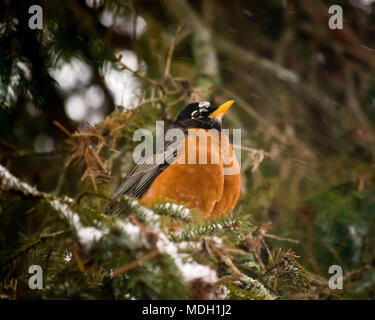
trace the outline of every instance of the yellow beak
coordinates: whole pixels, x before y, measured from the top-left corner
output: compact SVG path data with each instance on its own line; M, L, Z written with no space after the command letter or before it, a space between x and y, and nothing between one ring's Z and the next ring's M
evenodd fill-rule
M232 105L235 101L234 100L230 100L221 105L213 112L207 117L212 118L216 118L220 120L221 120L224 115L227 111Z

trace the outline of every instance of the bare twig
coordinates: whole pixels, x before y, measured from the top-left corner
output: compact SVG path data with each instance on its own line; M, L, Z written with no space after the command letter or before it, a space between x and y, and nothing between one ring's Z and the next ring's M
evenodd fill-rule
M175 48L176 42L177 37L180 32L182 28L182 24L180 24L177 28L175 35L173 38L171 45L168 52L168 56L166 62L166 66L164 72L164 79L166 79L170 74L170 70L173 53Z
M139 71L133 70L127 66L124 62L121 61L122 57L120 54L117 58L116 56L116 60L121 64L122 68L123 69L127 70L133 74L133 75L146 82L153 86L157 86L159 85L158 82L155 81L141 74Z
M113 270L112 274L111 275L112 278L117 276L130 270L133 269L147 261L159 255L160 255L160 251L157 249L155 249L138 259L133 261Z
M70 137L72 137L72 134L59 122L55 120L54 122L53 120L54 125L61 129L62 131Z
M289 238L281 237L274 235L266 233L265 232L264 237L266 237L277 240L281 241L285 241L294 243L298 244L300 242L297 240Z

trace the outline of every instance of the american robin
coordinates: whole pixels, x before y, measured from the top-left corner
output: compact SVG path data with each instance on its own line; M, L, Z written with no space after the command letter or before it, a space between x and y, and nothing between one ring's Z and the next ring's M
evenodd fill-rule
M191 208L198 208L203 217L221 216L224 212L227 216L231 212L239 199L241 182L239 165L226 135L221 133L222 125L222 117L235 101L230 100L218 107L212 107L209 102L190 103L178 116L176 120L169 129L181 130L182 138L166 142L164 150L154 155L152 161L135 165L119 186L116 192L118 196L126 195L130 197L139 198L144 205L151 207L154 202L161 199L182 203ZM230 174L224 174L227 168L232 169Z

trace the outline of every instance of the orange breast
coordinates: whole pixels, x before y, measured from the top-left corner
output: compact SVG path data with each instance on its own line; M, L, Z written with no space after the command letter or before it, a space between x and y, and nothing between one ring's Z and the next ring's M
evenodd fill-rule
M178 155L175 161L166 168L155 180L142 198L142 202L147 206L151 206L153 202L160 199L173 200L179 203L184 203L190 208L198 208L206 216L219 216L224 212L228 215L236 204L240 193L240 182L239 166L232 149L226 136L218 134L210 134L214 132L212 131L194 129L189 131L189 135L179 147ZM238 174L230 175L224 175L224 170L229 167L234 167L238 169ZM223 148L227 148L226 152L222 152Z
M223 193L221 199L217 203L212 213L212 214L216 216L221 216L224 212L227 216L231 213L237 202L239 198L240 194L241 182L240 169L239 164L235 156L232 148L226 135L222 134L220 138L221 154L220 152L223 163L224 181L224 188Z

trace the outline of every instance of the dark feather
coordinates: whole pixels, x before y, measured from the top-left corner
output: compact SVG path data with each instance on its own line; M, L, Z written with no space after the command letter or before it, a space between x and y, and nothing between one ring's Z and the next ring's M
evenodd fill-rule
M153 160L151 164L146 163L149 161L142 164L136 164L131 170L126 177L122 180L115 193L117 198L106 209L106 214L112 214L120 210L117 199L124 195L134 198L141 198L143 195L149 188L153 182L169 165L177 155L177 145L182 141L166 141L165 143L163 152L153 155ZM184 139L187 134L187 130L184 130ZM163 163L160 163L159 159L164 159Z

